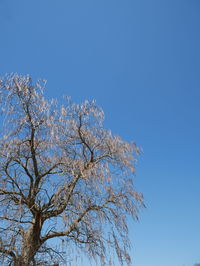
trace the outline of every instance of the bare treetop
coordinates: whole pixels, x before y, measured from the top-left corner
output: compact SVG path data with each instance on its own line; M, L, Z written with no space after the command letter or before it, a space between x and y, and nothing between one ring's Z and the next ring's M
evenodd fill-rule
M109 255L111 250L115 250L121 264L125 263L130 264L127 218L127 214L137 219L138 210L143 204L142 195L136 192L133 185L134 169L139 149L134 143L129 144L103 127L104 114L94 101L80 104L74 104L66 97L66 105L58 105L57 101L44 99L43 92L46 83L42 81L34 84L29 76L12 75L0 80L0 95L3 125L0 142L0 202L0 262L4 265L45 265L56 263L65 265L70 258L70 250L75 247L101 264L112 263L112 256Z

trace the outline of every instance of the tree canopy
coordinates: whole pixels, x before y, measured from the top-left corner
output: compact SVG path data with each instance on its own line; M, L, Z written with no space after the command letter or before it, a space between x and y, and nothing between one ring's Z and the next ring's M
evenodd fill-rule
M117 256L121 264L125 263L130 264L127 215L137 219L140 207L144 206L142 194L136 192L133 185L135 166L139 150L135 143L129 143L114 135L108 130L103 127L104 114L94 101L86 101L81 104L74 104L69 98L65 97L65 104L59 105L55 99L51 100L45 99L43 93L45 82L41 81L33 82L30 76L20 76L16 74L0 79L0 100L2 115L2 128L0 136L0 262L4 265L52 265L56 263L60 265L66 265L66 261L70 258L71 247L79 249L90 258L101 264L112 263L111 250L115 250Z

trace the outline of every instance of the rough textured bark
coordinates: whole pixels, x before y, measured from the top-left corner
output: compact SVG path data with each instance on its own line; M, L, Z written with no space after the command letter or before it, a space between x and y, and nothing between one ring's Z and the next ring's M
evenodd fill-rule
M33 225L31 225L27 232L24 233L23 243L22 250L22 256L24 265L28 265L32 262L30 261L34 261L35 254L37 253L41 245L40 237L42 226L42 219L40 214L37 214L34 220L33 221Z

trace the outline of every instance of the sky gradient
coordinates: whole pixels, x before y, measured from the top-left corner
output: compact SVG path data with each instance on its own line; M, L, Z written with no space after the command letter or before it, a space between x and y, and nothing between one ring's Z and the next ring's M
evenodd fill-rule
M136 188L143 193L147 208L141 212L139 224L129 221L133 266L191 266L200 261L200 117L200 0L68 0L0 0L0 75L3 76L7 73L14 72L21 74L30 74L34 79L43 78L48 81L45 96L60 99L65 95L70 95L75 102L80 102L86 99L95 99L105 112L105 126L124 139L129 141L133 140L144 150L137 164L135 183Z

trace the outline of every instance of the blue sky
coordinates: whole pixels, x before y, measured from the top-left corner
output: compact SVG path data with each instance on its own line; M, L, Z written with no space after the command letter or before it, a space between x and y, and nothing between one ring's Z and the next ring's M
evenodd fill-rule
M126 140L135 140L144 151L139 160L135 185L144 195L147 209L142 211L139 223L129 222L132 245L133 266L191 266L200 261L200 175L200 37L200 0L68 0L0 0L0 76L12 72L31 75L35 78L45 78L48 82L46 96L61 99L63 94L71 96L77 103L86 99L96 99L97 103L104 108L106 118L105 125Z

